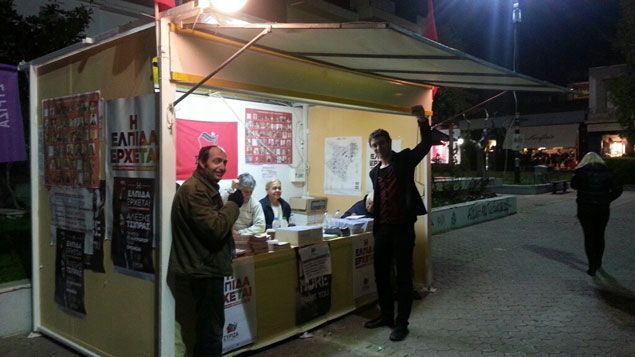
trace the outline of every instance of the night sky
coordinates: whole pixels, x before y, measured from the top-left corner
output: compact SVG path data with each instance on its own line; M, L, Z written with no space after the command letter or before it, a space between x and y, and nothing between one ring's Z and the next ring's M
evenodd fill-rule
M618 0L520 0L522 20L518 30L519 60L518 72L562 85L572 82L588 81L588 67L609 65L623 63L623 59L618 50L613 47L617 22L620 17ZM440 42L491 62L508 68L512 68L513 48L512 0L435 0L435 15ZM397 9L403 15L416 13L425 14L427 0L400 0Z

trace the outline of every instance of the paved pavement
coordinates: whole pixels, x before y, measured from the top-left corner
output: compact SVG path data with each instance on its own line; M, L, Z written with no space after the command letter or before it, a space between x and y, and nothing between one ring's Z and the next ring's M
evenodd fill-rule
M584 254L582 232L575 217L575 193L559 195L546 194L530 196L518 196L518 214L505 218L437 235L432 240L434 283L435 291L414 304L409 337L403 342L390 342L388 328L369 330L362 327L364 321L375 314L374 307L346 316L312 331L312 338L288 340L250 355L260 356L389 356L558 355L592 355L635 356L635 192L626 192L613 204L608 229L603 273L592 279L586 273L586 259ZM29 339L19 336L0 340L0 356L75 356L43 337Z

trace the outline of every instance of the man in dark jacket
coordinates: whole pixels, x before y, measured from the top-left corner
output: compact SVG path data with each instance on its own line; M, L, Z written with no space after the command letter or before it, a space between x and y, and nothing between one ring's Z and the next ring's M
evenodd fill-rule
M224 321L224 294L223 287L224 277L232 275L232 227L239 214L239 209L243 202L242 192L238 189L228 197L228 202L224 205L219 192L219 182L226 171L227 157L223 149L217 146L207 146L200 149L197 159L197 167L191 178L186 181L178 190L173 201L171 217L173 239L169 264L169 274L179 287L187 286L175 294L178 321L180 304L185 304L179 298L183 290L188 290L195 303L196 317L194 356L220 356L222 352L222 341Z
M414 182L415 168L430 150L431 144L431 130L428 119L424 117L423 108L419 106L413 108L413 114L417 116L422 141L411 149L405 149L397 153L391 150L391 139L389 133L382 129L375 130L369 137L369 145L381 161L370 172L374 193L374 226L373 231L375 244L374 257L375 276L381 313L379 317L365 323L365 328L375 328L383 326L394 327L390 335L390 340L397 341L405 339L409 332L407 327L413 299L413 252L415 241L415 231L414 224L418 216L427 213L420 194ZM394 304L390 278L393 260L396 266L397 300L398 307L396 320L394 320Z
M585 241L585 250L588 260L588 267L587 274L594 276L597 270L601 268L605 242L604 236L605 228L608 222L610 211L610 203L621 195L623 189L613 178L603 159L596 152L590 152L585 155L576 168L571 183L571 187L577 190L577 215L583 229Z

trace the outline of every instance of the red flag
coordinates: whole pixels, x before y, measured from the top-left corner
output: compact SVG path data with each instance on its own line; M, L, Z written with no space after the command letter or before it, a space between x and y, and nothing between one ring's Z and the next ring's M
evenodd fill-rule
M223 179L232 179L237 177L238 165L237 122L215 122L177 119L176 123L177 135L176 167L177 171L177 180L184 180L190 177L196 168L196 157L201 147L211 145L217 145L223 148L226 152L228 161L225 174Z
M155 0L155 3L158 7L159 11L164 11L170 8L175 7L175 0Z
M428 0L426 24L425 27L425 37L426 37L434 41L438 41L438 36L436 28L436 24L434 15L434 11L433 0ZM432 96L434 97L438 89L435 85L432 89Z

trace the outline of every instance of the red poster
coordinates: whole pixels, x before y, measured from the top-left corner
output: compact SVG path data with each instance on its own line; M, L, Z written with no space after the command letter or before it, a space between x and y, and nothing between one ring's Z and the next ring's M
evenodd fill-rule
M99 188L100 184L101 158L101 144L100 135L102 118L99 92L82 94L65 97L47 99L42 101L44 128L44 177L46 186L64 186L94 188Z
M247 164L292 164L293 160L292 153L293 133L292 114L289 112L280 112L246 108L245 119L245 160Z
M237 143L237 122L214 122L177 119L176 123L177 133L177 149L176 158L177 180L185 180L189 178L196 168L196 157L201 147L212 145L217 145L223 148L227 154L227 169L223 179L232 179L237 177L238 160Z

